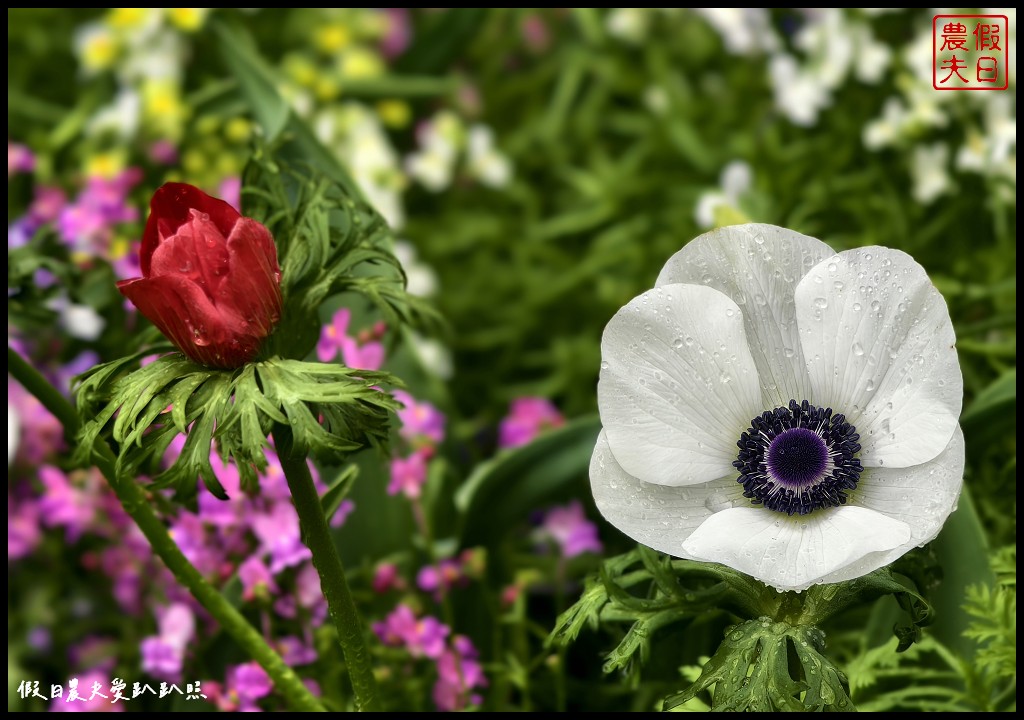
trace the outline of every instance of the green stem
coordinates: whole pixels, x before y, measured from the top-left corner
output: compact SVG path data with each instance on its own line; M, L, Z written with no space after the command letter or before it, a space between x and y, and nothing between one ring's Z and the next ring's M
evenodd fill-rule
M247 653L263 667L292 709L299 711L325 711L324 707L306 687L298 676L265 641L258 631L207 581L182 553L150 505L145 493L133 479L119 478L116 472L116 459L110 448L98 439L94 446L94 462L109 483L127 514L132 518L149 542L154 552L189 591ZM73 442L80 423L77 413L68 400L16 352L9 347L8 371L61 422L68 440Z
M342 563L328 526L305 456L294 454L292 434L288 427L277 425L273 432L277 453L299 517L303 540L312 552L312 559L320 577L321 587L327 601L329 612L336 627L340 644L347 664L357 711L380 711L380 700L371 661L365 640L362 623L349 589Z

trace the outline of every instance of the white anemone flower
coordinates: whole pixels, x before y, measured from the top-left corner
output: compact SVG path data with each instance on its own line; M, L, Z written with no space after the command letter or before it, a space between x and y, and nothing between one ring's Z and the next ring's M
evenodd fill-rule
M696 238L669 260L653 288L634 299L613 316L603 335L598 401L603 426L589 470L597 507L612 524L637 541L677 557L721 563L748 574L780 590L803 590L814 584L846 581L876 570L935 537L956 504L962 484L964 441L957 422L962 402L962 381L948 309L921 266L902 251L869 246L837 253L819 240L767 224L725 227Z

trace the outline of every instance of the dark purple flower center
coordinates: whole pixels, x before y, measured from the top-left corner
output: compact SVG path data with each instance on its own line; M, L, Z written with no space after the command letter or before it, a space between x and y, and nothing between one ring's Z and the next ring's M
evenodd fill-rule
M789 514L807 514L819 508L846 504L848 492L856 488L862 468L860 460L854 457L860 450L856 429L840 414L834 414L831 408L822 409L809 404L806 400L799 404L791 399L788 408L778 407L752 419L750 426L737 443L740 451L733 464L740 473L738 480L744 487L744 494L754 504Z

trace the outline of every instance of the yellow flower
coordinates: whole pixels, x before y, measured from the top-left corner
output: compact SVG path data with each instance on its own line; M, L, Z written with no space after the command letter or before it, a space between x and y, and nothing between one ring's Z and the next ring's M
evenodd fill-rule
M172 24L186 32L193 32L199 30L203 25L211 10L210 8L168 8L168 17Z
M108 28L99 23L82 27L76 34L75 44L82 64L85 70L91 73L99 72L110 68L116 59L119 51L119 46L115 38Z
M112 178L122 171L126 166L126 158L123 150L114 150L109 152L97 153L89 156L86 160L84 169L86 176L92 177L97 176L108 178Z
M407 126L411 118L411 110L408 104L401 100L383 100L377 103L376 108L377 112L383 123L389 127L399 129Z
M155 10L154 8L112 8L108 14L106 19L108 24L113 28L119 30L134 30L143 26Z
M317 29L314 35L314 42L317 48L322 52L326 54L333 54L347 47L351 44L352 38L350 30L346 25L339 23L333 23Z
M342 56L339 66L342 76L348 79L362 79L380 76L384 73L385 67L380 57L374 52L366 48L353 47Z

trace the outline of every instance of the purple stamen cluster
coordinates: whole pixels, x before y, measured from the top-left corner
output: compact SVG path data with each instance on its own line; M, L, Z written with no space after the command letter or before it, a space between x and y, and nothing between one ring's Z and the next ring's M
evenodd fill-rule
M787 407L779 407L753 418L747 431L743 432L737 444L739 452L733 465L740 473L737 481L744 486L744 495L754 504L791 515L805 515L819 508L839 506L847 503L847 493L856 488L863 468L859 459L855 457L861 448L856 430L841 414L834 414L831 408L819 408L804 400L801 404L792 399Z

